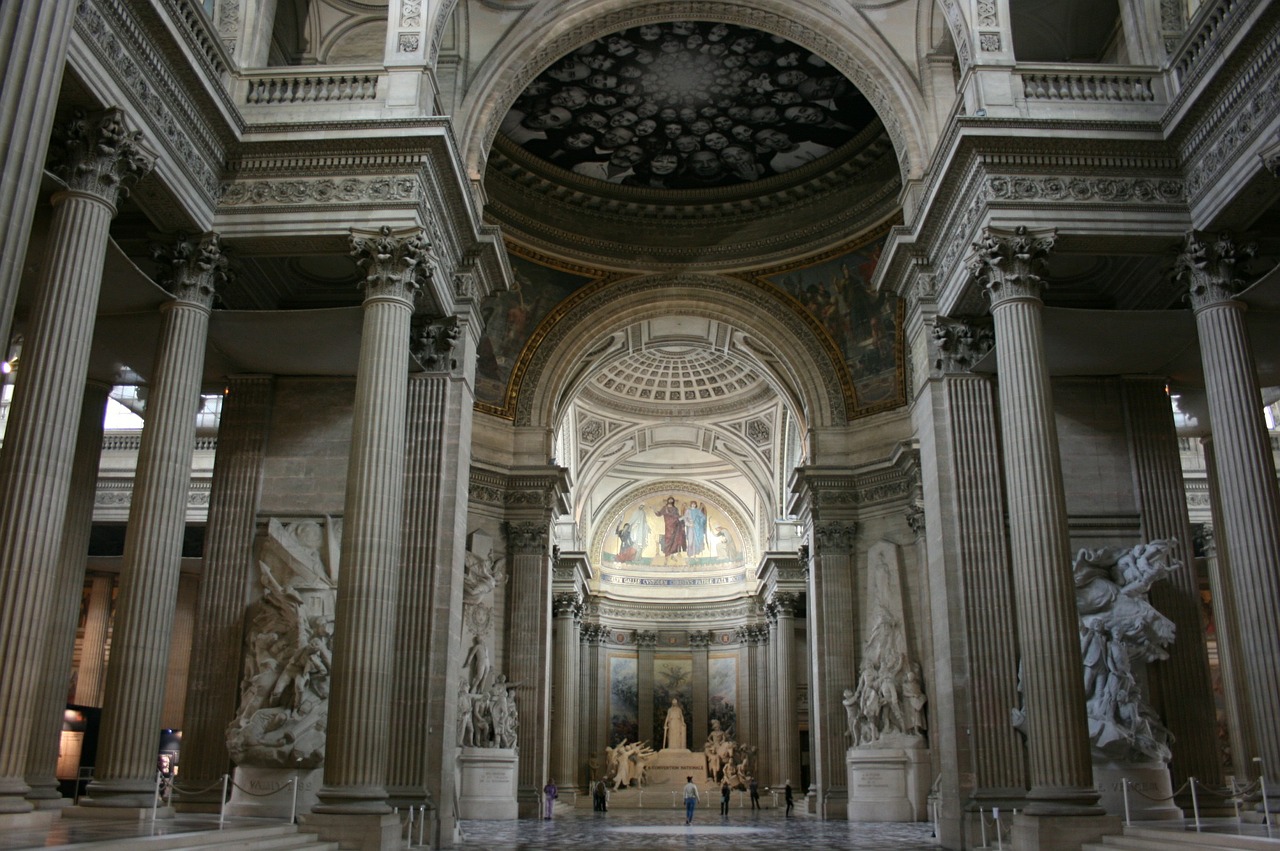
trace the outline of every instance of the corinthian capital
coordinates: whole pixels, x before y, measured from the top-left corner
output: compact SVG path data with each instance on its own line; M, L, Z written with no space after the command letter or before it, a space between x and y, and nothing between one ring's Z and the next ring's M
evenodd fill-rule
M196 237L179 234L172 244L152 246L152 255L158 265L158 281L173 293L177 300L210 308L217 288L231 277L224 245L218 233L206 233Z
M436 318L425 316L416 316L413 321L411 330L410 349L413 356L427 372L448 372L457 367L457 361L452 355L453 350L462 333L455 316Z
M128 130L123 119L123 111L114 108L91 114L78 110L73 111L72 118L54 134L58 159L55 169L71 190L90 194L113 206L119 198L127 197L129 186L149 173L154 166L155 154L141 142L141 132Z
M505 523L505 530L510 550L519 554L544 554L547 550L547 539L548 535L546 527L532 522L522 523Z
M1236 246L1229 235L1223 234L1212 240L1205 239L1194 231L1188 231L1175 263L1175 278L1185 283L1188 288L1188 296L1195 310L1232 299L1245 283L1236 277L1236 263L1250 258L1256 250L1254 245Z
M931 338L934 369L942 373L958 373L967 372L990 351L994 344L994 334L989 324L969 319L951 319L939 316L934 321Z
M383 297L397 298L411 302L415 294L431 278L432 266L429 241L420 227L396 231L385 225L375 231L351 229L350 242L352 248L351 255L366 272L364 283L366 298Z
M972 245L975 257L969 263L970 272L988 292L994 305L1013 298L1040 298L1045 283L1040 276L1047 264L1047 256L1056 241L1056 231L1052 229L1031 230L1022 225L1011 232L992 228L984 228L980 239Z

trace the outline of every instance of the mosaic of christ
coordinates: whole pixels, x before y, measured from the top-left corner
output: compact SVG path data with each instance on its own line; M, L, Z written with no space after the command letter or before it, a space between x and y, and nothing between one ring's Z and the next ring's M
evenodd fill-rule
M732 524L721 510L698 495L677 492L647 497L624 509L616 520L603 548L603 561L614 566L703 569L729 568L741 564L744 550Z
M749 28L724 23L681 21L635 27L588 43L551 66L527 87L504 119L501 132L511 142L544 161L580 176L615 184L661 189L687 189L739 185L798 169L840 147L876 119L867 101L844 76L816 55L780 37Z

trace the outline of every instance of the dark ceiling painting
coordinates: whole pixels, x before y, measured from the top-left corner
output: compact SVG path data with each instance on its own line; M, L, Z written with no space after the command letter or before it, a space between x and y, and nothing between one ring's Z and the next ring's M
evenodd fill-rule
M872 108L853 84L821 58L783 38L748 28L724 23L681 21L635 27L588 43L555 63L526 88L503 121L502 134L511 142L544 161L577 175L609 183L658 189L691 189L740 185L798 169L846 143L876 119Z

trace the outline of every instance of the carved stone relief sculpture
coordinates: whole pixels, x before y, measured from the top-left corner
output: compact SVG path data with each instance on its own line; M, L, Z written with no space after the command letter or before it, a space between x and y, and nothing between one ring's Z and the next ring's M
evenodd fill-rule
M926 700L920 666L910 657L905 630L897 548L888 542L880 542L869 551L869 598L871 627L864 647L860 676L856 688L844 690L843 702L852 746L862 748L917 748L925 746L924 735L927 728L925 714Z
M1170 557L1170 541L1157 540L1129 548L1113 547L1080 550L1073 565L1084 671L1089 732L1095 758L1133 765L1168 762L1170 734L1146 700L1142 684L1147 663L1168 658L1167 649L1175 637L1175 625L1152 606L1148 599L1149 588L1182 565Z
M506 582L507 576L500 566L502 557L491 553L481 554L469 550L465 555L465 571L463 583L463 619L465 627L472 635L471 644L462 662L458 701L458 745L465 748L517 748L518 712L513 692L517 684L507 682L505 675L496 671L492 663L494 591Z
M331 645L339 554L340 522L328 519L284 522L272 518L258 554L262 597L250 607L239 711L227 731L228 752L235 764L265 768L312 769L323 764L328 704Z

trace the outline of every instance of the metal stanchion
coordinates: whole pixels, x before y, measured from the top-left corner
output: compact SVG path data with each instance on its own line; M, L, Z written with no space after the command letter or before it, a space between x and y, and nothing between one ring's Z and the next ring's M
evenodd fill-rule
M289 779L292 786L291 812L290 821L293 824L297 824L297 818L298 778L296 776Z
M1268 838L1272 838L1272 822L1266 785L1265 772L1265 767L1261 757L1254 757L1252 761L1259 765L1259 780L1263 802L1263 807L1264 823L1266 827Z
M1129 778L1122 778L1122 786L1124 806L1125 816L1125 825L1130 827L1131 821L1129 795Z
M1188 782L1192 799L1195 824L1198 832L1201 830L1201 823L1196 790L1196 780L1192 775Z
M222 776L222 789L220 801L219 816L219 826L221 827L225 821L225 810L227 799L227 787L229 779L229 775L225 772Z
M425 804L420 807L419 830L419 846L424 847L426 846L425 840L426 808Z
M152 822L156 821L158 804L160 797L160 790L163 777L162 773L157 770L155 778L152 813L151 818Z

